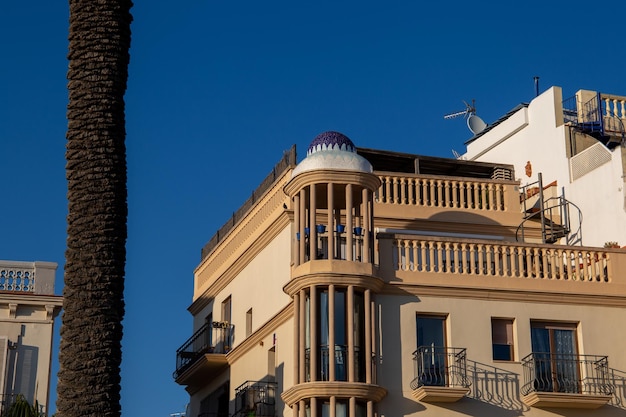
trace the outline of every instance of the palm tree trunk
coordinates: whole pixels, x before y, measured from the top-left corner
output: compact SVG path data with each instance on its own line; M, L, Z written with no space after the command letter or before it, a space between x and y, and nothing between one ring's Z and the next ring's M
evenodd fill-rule
M124 98L128 75L132 2L128 0L70 0L69 57L68 81L69 101L67 111L66 177L68 182L67 246L65 260L64 310L62 320L57 393L57 417L120 416L120 377L124 279L127 229L127 199Z

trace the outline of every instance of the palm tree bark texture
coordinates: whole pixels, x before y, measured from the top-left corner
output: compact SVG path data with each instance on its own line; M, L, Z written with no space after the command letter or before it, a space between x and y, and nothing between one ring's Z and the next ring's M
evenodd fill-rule
M127 87L132 2L128 0L70 0L68 92L69 100L67 110L66 175L68 189L67 243L64 272L64 310L62 318L57 395L57 417L97 416L112 417L121 415L120 397L122 321L124 314L124 286L127 228L127 186L124 95Z

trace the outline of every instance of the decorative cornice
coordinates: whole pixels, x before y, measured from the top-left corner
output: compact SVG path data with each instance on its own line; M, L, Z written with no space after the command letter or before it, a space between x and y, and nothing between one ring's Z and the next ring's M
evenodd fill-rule
M233 258L241 256L250 250L245 245L252 238L264 234L265 230L260 230L265 222L272 216L283 217L284 211L281 206L288 200L282 189L289 176L287 170L283 175L250 210L245 216L246 221L236 225L211 254L204 259L196 269L194 273L194 294L205 286L214 273L220 273L220 269L229 269L225 265L230 264Z
M229 282L241 272L251 260L261 252L267 245L271 241L290 224L290 217L288 212L284 211L253 243L233 262L231 266L199 295L188 308L189 312L194 315L198 313L222 290L227 286Z
M341 184L352 184L361 186L373 191L377 190L380 186L381 182L377 174L354 171L344 171L326 170L322 169L311 171L303 172L293 179L284 187L284 191L288 196L292 197L300 190L309 185L314 184L326 183Z
M63 296L57 295L50 295L27 293L22 293L0 292L0 305L7 304L14 302L18 304L42 306L50 304L58 306L62 306L63 302Z
M336 382L320 381L316 381L295 385L282 393L281 398L291 408L296 402L314 397L319 398L327 398L331 396L342 397L354 397L361 400L379 402L385 397L387 393L386 389L378 385L355 382L335 381Z
M253 348L259 344L263 339L267 337L281 325L291 318L293 315L293 303L290 303L286 306L269 320L262 326L234 348L226 355L229 365L231 365Z
M470 288L443 286L434 286L414 284L398 283L387 283L381 291L384 294L397 295L408 294L418 296L450 297L453 298L466 298L496 301L518 301L570 305L585 305L609 307L626 307L626 298L607 295L596 295L561 293L517 290L512 290L500 288Z
M353 286L365 289L370 289L376 293L380 291L385 285L382 279L375 276L345 273L338 272L336 268L334 272L313 272L309 274L297 276L283 287L283 291L293 297L293 295L302 289L315 285L322 285L326 286L332 284L343 286ZM321 262L347 262L345 261L312 261L308 263Z

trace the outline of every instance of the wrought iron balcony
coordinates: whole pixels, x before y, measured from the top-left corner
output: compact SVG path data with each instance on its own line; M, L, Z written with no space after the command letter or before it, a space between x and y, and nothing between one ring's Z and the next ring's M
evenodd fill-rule
M560 353L531 353L522 360L524 371L524 383L521 394L526 395L533 391L542 392L553 392L612 395L612 388L608 376L608 360L606 356L568 354Z
M257 417L268 416L274 416L275 401L277 384L275 382L261 381L247 381L235 389L235 417L244 417L253 416Z
M467 369L466 350L462 348L431 346L420 346L413 354L415 377L411 383L414 397L420 401L433 402L454 402L466 395L469 391L470 382L467 376Z
M173 375L174 379L178 380L182 373L186 370L200 358L208 354L224 354L229 352L231 348L231 342L232 324L224 322L212 322L204 325L199 329L177 350L176 357L176 369Z
M552 407L572 407L574 403L580 402L579 407L595 408L607 403L613 393L613 385L610 380L609 373L608 360L606 356L569 354L563 353L540 353L534 352L522 359L524 378L524 383L521 390L524 400L528 405Z
M415 368L415 377L411 384L411 388L415 389L421 386L458 386L467 387L470 385L467 377L466 356L466 349L462 348L458 348L433 346L421 346L413 353L413 357Z

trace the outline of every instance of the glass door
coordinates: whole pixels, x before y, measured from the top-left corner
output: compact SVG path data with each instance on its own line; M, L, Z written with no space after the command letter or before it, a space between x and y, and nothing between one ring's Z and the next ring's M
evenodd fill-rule
M535 387L538 391L580 393L580 375L575 332L575 325L542 323L532 323L531 334L532 349L535 362Z
M445 326L445 317L417 315L417 343L420 354L419 373L420 383L429 386L446 386L447 377L446 372Z

